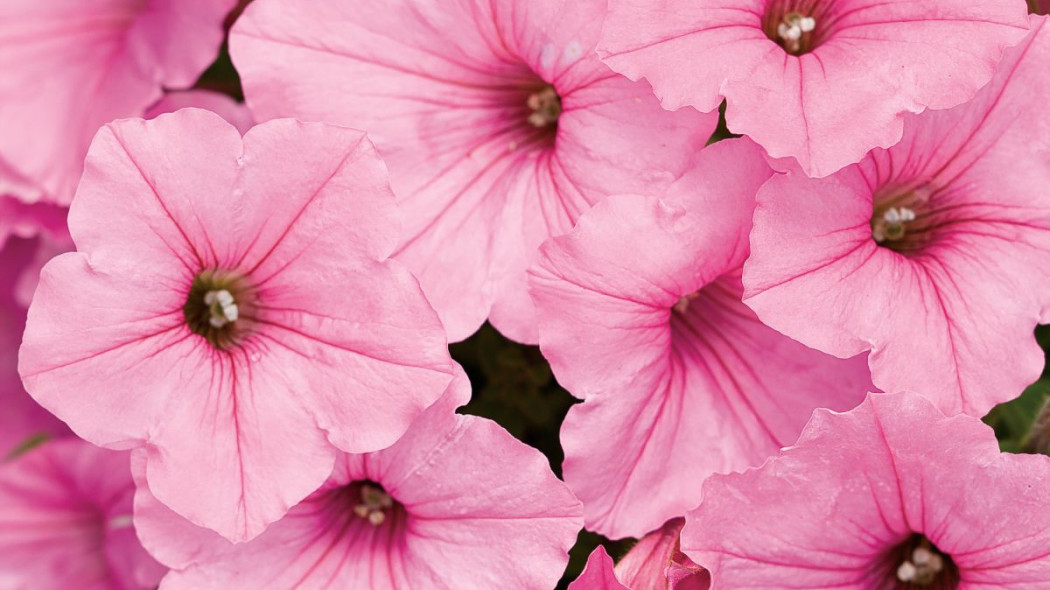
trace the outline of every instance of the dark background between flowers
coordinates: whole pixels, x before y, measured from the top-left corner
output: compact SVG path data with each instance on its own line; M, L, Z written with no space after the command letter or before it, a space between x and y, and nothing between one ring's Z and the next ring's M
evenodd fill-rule
M463 366L473 386L473 400L459 412L493 419L520 440L542 452L548 459L553 470L560 478L563 455L559 440L559 429L566 412L577 400L559 386L538 347L517 344L505 338L487 324L466 341L449 345L453 358ZM997 406L984 420L994 428L1002 449L1007 452L1043 451L1050 455L1050 440L1032 438L1033 428L1042 409L1050 400L1050 368L1045 368L1042 377L1014 401ZM564 590L582 569L590 552L599 544L604 545L614 560L624 554L634 543L633 539L611 540L587 531L582 531L570 553L571 560L557 590ZM196 87L225 93L243 101L243 94L237 73L224 46L218 59L202 76ZM1034 334L1050 359L1050 326L1040 326ZM712 143L730 136L723 119L712 138ZM1040 420L1044 437L1050 438L1050 411ZM226 21L229 27L249 0L244 0L242 6Z

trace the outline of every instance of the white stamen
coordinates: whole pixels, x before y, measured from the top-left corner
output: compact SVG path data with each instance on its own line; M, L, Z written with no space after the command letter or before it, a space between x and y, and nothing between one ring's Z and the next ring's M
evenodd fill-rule
M796 41L801 38L803 31L798 25L789 25L782 23L778 27L778 35L783 39L787 41Z
M872 234L874 240L878 243L880 243L888 239L899 239L903 237L906 232L905 224L916 219L915 211L907 207L892 207L884 211L881 219L877 220L873 225Z
M944 568L944 560L941 555L927 547L920 545L913 550L910 561L903 562L897 569L897 576L900 581L918 584L929 584L935 581Z
M809 16L803 16L797 13L789 13L783 18L782 22L778 24L777 33L780 38L784 43L785 49L792 53L795 53L801 50L801 39L804 34L813 32L816 26L816 22L814 18Z
M900 581L905 582L910 582L915 580L918 572L917 568L910 562L904 562L899 567L897 571L897 576Z
M393 498L380 488L365 484L361 488L360 492L361 496L361 503L355 506L353 510L358 517L368 520L373 526L378 526L385 522L386 516L386 511L392 508L394 504Z
M239 309L232 295L227 289L207 291L204 296L204 302L210 309L209 324L216 329L224 327L226 324L234 322L239 318Z

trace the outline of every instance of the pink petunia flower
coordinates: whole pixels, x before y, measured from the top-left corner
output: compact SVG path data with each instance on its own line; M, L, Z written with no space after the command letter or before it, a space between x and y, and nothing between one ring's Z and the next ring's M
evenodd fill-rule
M561 431L565 480L584 503L588 527L609 537L639 536L694 507L700 483L711 473L746 468L793 441L814 407L848 408L858 403L871 384L863 359L841 361L805 347L763 325L741 302L740 270L748 251L747 238L755 203L754 194L771 173L759 149L748 140L734 140L713 145L701 152L695 166L662 199L630 196L610 197L585 214L572 234L546 242L532 271L531 288L540 316L540 345L561 384L585 402L570 409Z
M224 35L223 20L237 0L96 0L88 6L72 0L4 0L0 5L0 123L0 194L7 192L14 175L21 179L21 189L12 192L27 202L46 201L68 206L82 171L84 157L93 136L102 125L114 119L140 116L147 107L158 100L164 88L188 88L215 58Z
M569 590L707 590L711 586L708 572L690 560L680 549L680 533L685 523L684 519L676 518L642 538L615 566L601 545L595 549L590 556L583 573L569 586Z
M455 414L454 409L470 399L467 377L460 371L443 399L426 411L403 438L387 450L361 455L343 455L327 483L254 541L235 546L211 532L189 524L153 499L143 486L136 499L136 524L147 548L174 569L161 586L165 590L284 590L290 588L338 588L380 590L457 590L495 588L547 590L555 585L568 560L567 552L582 525L579 502L554 475L542 454L519 442L492 421Z
M724 590L783 588L788 579L793 588L852 590L1042 590L1050 586L1050 511L1045 510L1050 500L1050 456L1000 454L994 432L975 418L963 415L947 418L924 398L913 394L872 395L856 409L845 414L817 411L796 444L762 466L744 473L714 476L705 483L699 508L688 515L681 546L690 557L710 569L714 586Z
M904 140L891 150L879 150L830 178L816 181L795 173L774 178L760 191L751 242L753 255L744 268L745 302L769 325L810 346L844 358L869 350L874 383L885 391L918 391L932 396L943 412L982 415L996 404L1013 398L1039 376L1045 360L1031 333L1037 323L1050 321L1050 274L1032 269L1050 268L1050 114L1045 105L1050 91L1050 36L1045 17L1032 17L1033 33L1023 44L1009 51L995 80L966 106L907 118Z
M129 468L129 454L104 450L71 437L45 443L8 464L0 465L0 586L6 590L153 590L167 570L143 550L132 526L134 485Z
M143 116L146 119L152 119L162 114L176 111L186 108L199 108L209 110L221 116L235 127L244 135L254 124L252 116L246 105L238 102L226 94L208 90L194 89L195 90L166 92L158 102L149 107Z
M688 108L674 114L662 110L647 84L630 82L601 64L594 53L605 8L605 0L521 0L491 1L393 0L379 3L360 0L256 0L231 31L231 53L243 79L249 106L260 120L281 115L325 121L367 130L390 167L392 184L406 217L406 234L396 254L417 276L454 342L470 336L487 318L504 334L521 342L536 342L535 312L527 292L526 267L545 238L569 231L581 213L607 194L660 189L684 173L692 152L704 146L717 119Z
M154 494L176 512L233 540L251 539L326 480L339 450L366 452L392 445L425 408L438 399L452 376L442 325L409 273L387 259L399 236L399 220L383 163L360 131L280 119L254 128L244 136L212 112L190 109L148 121L126 119L103 128L88 153L85 174L70 211L69 226L79 252L58 256L45 267L30 312L19 366L27 391L85 439L113 449L139 448L147 461L147 479Z
M691 105L706 113L727 99L726 119L730 130L747 135L763 146L771 157L794 157L808 175L823 177L861 159L871 148L892 146L901 139L905 113L948 108L964 103L991 79L1005 47L1019 43L1027 29L1024 0L934 0L912 1L835 0L611 0L598 54L615 70L635 79L647 78L667 109Z
M17 370L18 352L26 321L26 308L19 300L19 288L33 268L40 248L39 239L27 239L15 237L8 240L0 249L0 277L4 277L4 284L0 285L0 463L22 445L37 437L69 434L68 428L60 421L37 404L25 391Z

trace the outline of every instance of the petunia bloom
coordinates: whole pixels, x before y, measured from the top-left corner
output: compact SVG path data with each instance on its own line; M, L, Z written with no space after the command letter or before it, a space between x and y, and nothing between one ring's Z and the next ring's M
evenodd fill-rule
M426 411L403 438L389 448L375 453L341 456L331 477L323 486L252 542L235 545L187 522L157 503L142 486L136 499L136 524L147 548L174 569L161 584L162 590L284 590L290 588L336 588L382 590L455 590L497 588L548 590L554 586L568 561L568 553L582 524L579 502L553 474L545 458L487 419L455 414L454 409L470 399L469 381L460 371L443 399Z
M1004 48L1020 42L1027 29L1024 0L933 0L913 1L835 0L611 0L598 52L604 62L632 79L647 78L666 107L676 109L688 104L706 112L727 100L726 119L730 130L750 136L774 158L794 157L808 175L823 177L860 160L871 148L892 146L901 139L905 113L954 107L972 98L993 76Z
M685 523L684 519L676 518L642 538L615 566L601 545L595 549L589 558L584 572L569 586L569 590L707 590L710 586L710 577L707 571L690 560L680 549L680 533Z
M104 450L72 437L48 442L7 464L0 465L0 586L6 590L149 590L155 589L166 570L143 549L132 526L134 484L129 467L129 453Z
M137 448L146 457L148 486L160 500L190 520L236 541L251 538L326 481L339 451L369 452L393 444L421 412L440 397L452 375L442 326L410 273L387 258L399 238L399 220L382 161L361 131L281 120L254 127L244 137L214 113L190 108L149 121L127 120L110 124L99 133L88 154L85 173L70 211L69 226L78 251L57 257L45 266L29 315L19 368L28 392L86 440L113 449Z
M379 3L362 0L255 0L231 31L231 53L244 82L248 103L259 120L283 115L347 125L367 131L390 167L392 186L406 217L406 233L396 255L418 276L454 342L468 337L488 318L503 334L521 342L536 342L535 312L527 292L526 269L538 246L548 237L569 231L583 211L608 194L661 188L683 174L693 152L703 147L717 119L688 108L676 113L663 111L646 83L632 83L601 64L594 53L606 4L604 0L514 0L500 1L391 0Z
M963 414L948 419L923 397L912 394L872 395L855 410L842 414L818 410L796 444L762 466L744 473L714 476L704 484L700 506L688 515L681 541L684 552L710 570L715 587L725 590L782 588L786 579L796 588L851 590L1039 590L1050 587L1050 511L1045 510L1050 500L1050 456L1001 454L993 431L977 419Z
M908 117L904 139L891 150L876 150L858 164L820 181L792 173L772 179L759 193L750 257L744 271L745 301L769 325L810 346L844 358L869 350L874 383L885 391L914 391L933 396L943 412L983 415L995 404L1014 398L1040 375L1045 359L1032 334L1037 323L1050 321L1050 274L1032 269L1050 267L1050 204L1045 187L1050 186L1050 114L1045 105L1050 90L1050 36L1045 17L1032 16L1033 32L1025 42L1009 51L995 80L970 103L954 109Z
M565 480L584 503L588 527L609 537L640 536L695 506L700 483L711 473L747 468L794 440L814 407L848 408L858 403L871 384L863 359L843 361L805 347L763 325L741 302L740 271L747 254L755 192L772 175L759 149L748 139L719 142L700 153L695 166L663 197L613 196L584 215L573 233L546 242L532 271L531 291L540 314L540 346L561 384L585 402L571 408L561 430Z
M4 0L0 5L0 139L0 194L13 194L30 203L40 201L68 205L81 174L85 153L98 128L114 119L141 116L145 109L160 98L164 88L188 88L215 58L224 35L223 20L237 0L96 0L89 6L68 0Z

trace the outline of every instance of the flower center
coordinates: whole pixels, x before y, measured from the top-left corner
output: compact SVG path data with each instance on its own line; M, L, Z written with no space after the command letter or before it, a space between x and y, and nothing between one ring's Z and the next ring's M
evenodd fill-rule
M389 512L393 510L396 501L378 484L370 482L361 483L359 488L360 502L354 506L353 511L359 517L366 520L375 527L385 523Z
M907 207L890 207L883 212L882 216L874 219L872 223L872 236L875 241L880 244L887 241L896 241L900 240L906 236L908 223L915 221L916 217L915 212L911 209Z
M691 302L699 296L699 292L694 292L681 297L678 301L672 308L673 311L683 315L687 312Z
M210 325L215 328L221 328L230 323L235 322L238 318L238 307L233 297L229 291L225 289L207 291L204 296L204 303L207 305L211 315L209 319Z
M960 572L951 557L940 551L931 541L921 534L913 534L905 541L890 551L884 564L883 575L892 579L886 587L898 590L956 590L960 582Z
M923 585L930 585L941 575L945 567L944 557L927 543L915 548L900 565L897 570L897 577L900 582Z
M527 118L529 124L539 129L551 127L556 127L563 110L561 98L557 93L553 86L548 85L528 96L526 103L531 112Z
M250 307L252 300L252 292L243 277L236 273L222 270L204 270L196 276L190 288L183 310L188 327L218 349L227 350L239 342L245 331L244 320L241 319L246 305Z
M796 55L802 52L803 41L803 37L813 33L816 27L816 22L814 18L808 16L804 16L795 12L787 14L777 26L777 35L781 44L785 49L789 53Z
M828 6L831 2L816 0L767 0L766 12L763 18L763 29L768 38L780 45L790 55L801 55L812 51L827 38L826 27L821 27L822 23L829 20Z
M930 204L931 191L923 187L918 188L892 188L878 192L873 199L873 211L870 224L872 239L880 246L902 253L914 252L929 243L936 225L936 217Z

